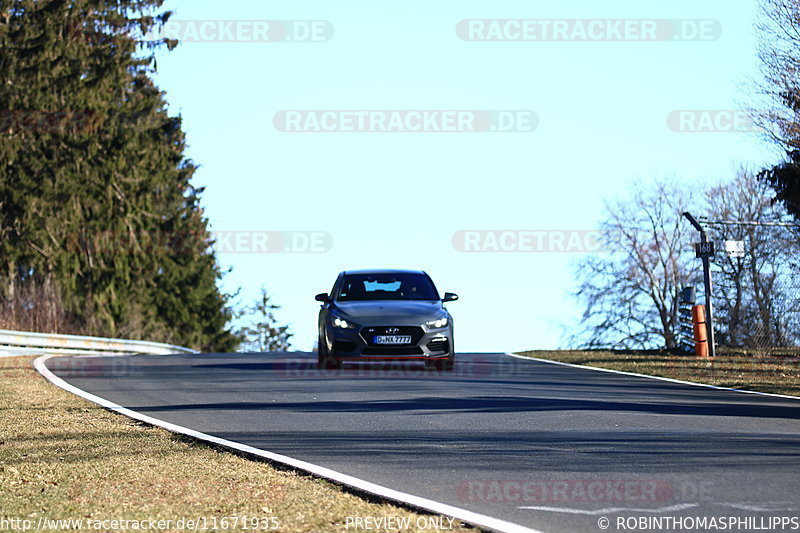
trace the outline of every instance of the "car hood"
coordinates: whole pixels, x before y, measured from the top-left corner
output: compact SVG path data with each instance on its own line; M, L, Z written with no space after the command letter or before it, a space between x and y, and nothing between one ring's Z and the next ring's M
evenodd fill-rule
M407 318L427 320L434 320L442 316L444 308L440 301L435 301L384 300L380 301L370 301L336 302L336 307L344 314L355 319L374 318L378 319L387 318Z

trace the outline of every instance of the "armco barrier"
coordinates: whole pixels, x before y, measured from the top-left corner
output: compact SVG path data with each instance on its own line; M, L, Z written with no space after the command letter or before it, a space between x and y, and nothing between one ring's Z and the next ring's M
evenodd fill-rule
M0 330L0 356L21 355L31 355L47 353L92 355L97 354L116 354L120 355L133 354L165 355L172 354L193 354L198 352L184 347L145 341L53 334Z

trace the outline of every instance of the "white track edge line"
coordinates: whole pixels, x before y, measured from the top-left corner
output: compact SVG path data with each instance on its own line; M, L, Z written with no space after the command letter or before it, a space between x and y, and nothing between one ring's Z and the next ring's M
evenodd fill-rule
M82 398L123 415L166 430L175 433L183 434L197 439L271 460L360 490L368 493L447 516L457 518L471 524L506 533L543 533L537 530L443 503L402 492L307 462L210 435L148 416L82 390L68 383L54 374L46 367L45 362L55 355L50 354L41 356L34 360L33 364L38 372L55 385Z
M634 513L659 513L679 511L694 508L699 506L699 504L693 503L684 503L665 507L649 509L647 508L635 508L615 507L599 509L584 509L564 508L544 506L521 506L517 509L537 510L540 511L578 515L594 516L610 514L615 514L623 512Z
M583 369L632 376L637 377L653 379L680 384L697 386L719 390L767 396L795 400L800 400L800 397L780 394L738 389L676 379L659 376L649 375L631 372L564 362L534 357L525 356L505 351L505 355L519 359L536 361L546 363Z

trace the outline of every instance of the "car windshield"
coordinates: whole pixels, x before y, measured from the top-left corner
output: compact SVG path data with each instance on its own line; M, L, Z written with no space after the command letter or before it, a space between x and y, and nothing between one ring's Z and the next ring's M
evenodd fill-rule
M439 295L431 280L424 274L402 273L398 274L358 274L346 275L335 300L342 301L398 300L439 300Z

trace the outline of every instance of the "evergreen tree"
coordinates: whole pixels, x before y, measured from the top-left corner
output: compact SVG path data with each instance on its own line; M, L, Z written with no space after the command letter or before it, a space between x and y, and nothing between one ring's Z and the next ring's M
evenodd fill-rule
M157 48L177 44L171 41L145 42L142 36L167 21L170 12L155 15L163 0L0 0L0 251L0 296L12 299L15 286L48 282L58 286L64 306L88 334L158 339L208 350L233 350L238 340L226 327L230 314L225 296L216 287L221 274L210 246L211 238L199 204L202 192L190 184L196 165L185 157L185 140L180 118L168 116L164 95L152 82Z
M275 313L281 307L272 303L266 289L262 287L258 298L254 305L245 309L242 314L249 319L250 323L238 331L243 341L243 347L248 350L260 352L277 351L287 351L290 347L290 338L294 335L288 331L290 327L278 325Z

